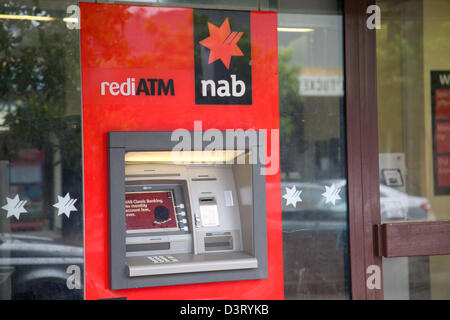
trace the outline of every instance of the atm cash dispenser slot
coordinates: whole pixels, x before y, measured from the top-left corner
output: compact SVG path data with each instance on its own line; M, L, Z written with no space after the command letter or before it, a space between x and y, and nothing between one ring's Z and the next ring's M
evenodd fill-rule
M149 139L143 139L147 145L144 151L138 138L138 149L134 140L126 136L151 137L156 133L141 133L111 132L108 137L109 148L110 208L110 288L114 289L188 283L263 278L267 272L265 226L265 195L259 199L254 190L254 182L265 183L259 174L257 165L215 161L206 163L195 161L176 163L161 154L160 140L154 147ZM248 149L235 150L234 155L248 156L252 149L250 145ZM168 140L167 150L172 148L166 135L157 132ZM265 193L265 189L259 185L259 191Z

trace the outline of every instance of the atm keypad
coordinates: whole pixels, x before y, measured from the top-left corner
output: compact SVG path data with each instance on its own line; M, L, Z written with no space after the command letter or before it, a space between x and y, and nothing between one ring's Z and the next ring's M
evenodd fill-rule
M148 259L154 263L164 263L177 262L178 260L178 259L171 255L159 255L157 256L148 256Z

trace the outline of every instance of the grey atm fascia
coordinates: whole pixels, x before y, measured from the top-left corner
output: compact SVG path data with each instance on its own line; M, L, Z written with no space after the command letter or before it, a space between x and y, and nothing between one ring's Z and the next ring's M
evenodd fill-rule
M251 173L251 195L252 207L249 221L242 223L242 236L237 245L242 246L242 251L225 254L218 252L210 252L194 255L182 264L161 264L156 267L152 267L151 275L146 272L146 267L141 264L148 257L128 257L127 252L127 238L125 218L125 195L127 185L125 171L125 153L132 151L171 151L178 142L171 140L172 132L109 132L107 138L108 159L109 243L109 285L112 290L143 287L166 286L183 284L258 279L267 278L266 184L264 172L264 164L259 163L251 164L238 164L242 169L247 165L246 173L242 170L242 175ZM235 148L265 153L265 137L258 136L258 140L255 145L249 145L253 142L247 139ZM195 221L190 220L192 236L195 232ZM179 177L164 183L180 182ZM193 246L198 246L198 240L192 238ZM192 145L192 150L198 150L198 146ZM203 142L202 149L206 147L207 142ZM241 173L235 174L240 180ZM163 182L155 180L155 184ZM196 219L194 214L191 219ZM166 268L171 268L170 273Z

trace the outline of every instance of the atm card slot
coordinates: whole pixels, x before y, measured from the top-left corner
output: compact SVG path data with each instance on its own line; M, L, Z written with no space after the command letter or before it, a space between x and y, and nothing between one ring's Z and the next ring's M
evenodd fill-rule
M161 242L157 243L153 243L135 244L127 244L126 247L126 252L144 251L165 250L169 250L170 248L170 242Z

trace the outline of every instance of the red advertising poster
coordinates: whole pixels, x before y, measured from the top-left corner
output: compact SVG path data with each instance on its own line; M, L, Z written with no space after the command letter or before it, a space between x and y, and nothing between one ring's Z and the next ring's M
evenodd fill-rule
M436 124L436 136L437 152L440 153L450 153L450 122L439 122L437 123Z
M450 156L438 156L437 159L437 163L438 169L437 167L438 175L438 186L442 187L446 187L450 186Z
M439 89L435 90L435 102L436 114L435 116L437 120L450 120L450 89Z
M173 199L173 195L171 191L154 191L150 192L134 192L126 193L125 213L126 215L126 229L128 233L147 231L148 232L152 232L171 231L178 230L178 225L176 217Z
M450 166L448 162L450 158L450 71L431 71L431 86L433 129L433 141L434 179L434 187L436 195L446 195L450 194Z
M271 131L279 129L277 31L277 16L275 12L230 11L183 8L87 3L81 2L81 60L83 112L83 144L85 211L85 291L87 299L98 299L124 297L128 299L283 299L283 284L281 208L280 170L266 176L266 189L268 277L264 279L221 282L120 290L110 290L108 283L108 220L107 131L172 131L178 129L194 130L194 121L201 122L203 130L251 129L267 131L267 150L278 156L280 147L271 145ZM144 223L147 227L154 224L149 220Z

